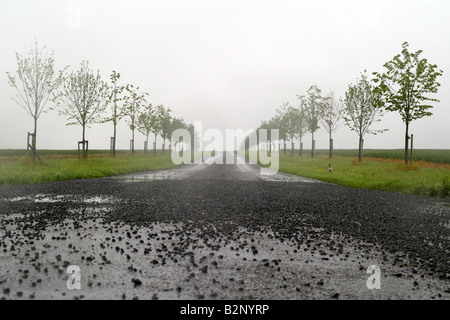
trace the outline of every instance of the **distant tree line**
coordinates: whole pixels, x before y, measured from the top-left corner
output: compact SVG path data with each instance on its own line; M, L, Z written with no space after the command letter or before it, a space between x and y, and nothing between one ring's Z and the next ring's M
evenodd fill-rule
M291 142L291 152L294 153L294 140L300 140L299 156L303 154L303 138L307 133L311 133L311 158L315 155L315 134L322 124L329 136L329 158L333 156L333 134L342 123L358 134L359 160L361 160L365 134L376 134L386 130L372 130L373 123L380 121L384 112L398 112L405 125L405 163L408 163L409 129L412 121L423 117L432 115L430 102L439 102L428 94L437 93L440 84L436 81L443 71L420 56L423 51L409 52L409 42L403 42L401 53L383 65L385 72L373 72L374 78L369 80L365 70L354 84L349 84L344 98L337 98L332 91L324 95L316 85L311 85L304 95L297 95L299 105L293 106L288 102L282 104L271 119L262 122L257 129L279 129L279 141L283 142L286 153L286 143ZM177 144L172 139L171 133L178 128L187 128L195 140L193 125L185 123L182 118L171 116L171 110L162 105L154 106L149 102L148 93L142 91L138 86L120 83L120 73L112 71L109 81L102 80L98 70L95 72L90 69L88 61L82 61L80 69L69 72L67 67L57 73L54 69L53 52L47 53L44 47L40 50L36 41L27 57L16 53L18 67L15 76L7 72L9 84L16 89L15 101L33 118L34 124L31 147L35 159L38 120L48 101L52 101L56 104L51 108L67 118L69 125L80 125L82 129L82 143L83 158L87 157L86 127L90 124L111 122L113 126L113 136L111 140L112 155L115 156L118 123L124 119L131 131L130 151L135 152L134 142L136 129L146 137L144 150L147 151L150 133L154 136L153 149L156 153L156 140L159 135L163 140L163 153L167 142ZM250 145L250 140L248 136L245 140L245 148L258 147L259 141L254 146ZM269 130L268 143L273 143Z
M88 61L82 61L80 68L69 72L67 67L57 73L54 69L54 52L47 53L44 46L41 50L35 40L34 46L26 57L16 53L18 66L16 74L7 73L9 84L17 90L14 99L33 118L34 126L32 143L33 157L34 162L36 153L37 127L38 120L42 112L46 110L46 105L49 100L55 103L49 110L56 110L58 114L66 117L68 121L67 125L80 125L82 129L81 141L83 158L86 158L88 153L86 135L86 127L90 124L111 122L113 126L113 136L111 140L112 156L116 156L117 126L123 118L131 130L130 150L134 153L135 149L134 142L136 129L146 137L144 150L147 151L150 132L154 137L153 149L156 154L156 141L159 135L163 140L162 148L164 154L166 142L176 144L180 141L172 141L172 131L179 128L187 129L193 132L193 126L186 124L182 118L173 116L171 109L161 105L155 106L147 100L149 95L138 87L131 84L120 84L120 72L112 71L109 81L102 79L98 70L95 72L90 69Z
M315 85L310 86L305 95L297 95L299 102L295 107L288 102L283 103L276 111L274 116L268 120L262 121L260 126L255 130L264 129L279 129L279 142L284 145L282 152L286 153L286 143L291 141L291 154L294 154L294 140L298 140L300 144L298 155L303 155L303 138L307 133L311 133L311 158L315 153L315 140L314 135L321 125L325 128L329 136L329 158L333 157L333 140L332 135L339 127L343 123L358 135L358 160L362 161L364 137L367 134L375 134L383 132L388 129L372 129L374 123L380 121L385 112L399 112L405 125L405 164L408 164L409 128L411 121L433 115L429 110L433 106L427 102L438 102L439 100L429 97L429 94L437 92L440 85L436 80L442 73L435 64L431 64L424 58L420 59L421 49L413 53L408 52L409 42L402 43L402 52L382 66L386 69L383 73L373 72L374 78L369 80L365 70L354 83L349 84L344 98L336 98L332 90L324 95L320 89ZM248 135L243 143L244 149L259 148L259 140L253 141ZM269 133L268 142L271 146L276 141L271 141Z

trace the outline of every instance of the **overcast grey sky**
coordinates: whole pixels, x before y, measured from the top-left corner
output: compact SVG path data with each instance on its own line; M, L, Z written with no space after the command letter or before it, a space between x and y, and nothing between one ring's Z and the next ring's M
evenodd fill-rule
M69 64L71 69L78 69L82 60L86 60L108 80L112 70L120 71L123 83L135 84L150 94L150 102L172 108L174 116L181 116L188 122L203 120L203 128L240 128L245 129L256 128L262 120L268 120L284 101L298 106L297 94L305 94L310 85L315 84L325 93L332 89L337 97L343 96L349 83L354 82L361 72L383 71L382 65L401 51L401 44L408 40L411 51L424 50L422 55L445 72L438 80L441 84L432 117L417 120L410 125L416 148L450 148L450 18L450 1L359 1L241 0L83 1L0 0L0 148L26 148L26 133L33 130L32 118L11 99L15 92L8 84L6 73L17 70L15 51L25 55L32 48L35 36L39 44L54 50L57 70ZM81 126L65 126L66 120L51 111L42 115L38 124L38 148L53 149L75 149L81 137ZM374 128L387 128L391 131L375 136L365 136L365 148L403 148L404 126L398 114L388 113ZM93 124L86 132L91 148L109 149L109 138L112 134L112 124ZM335 134L335 148L357 148L357 136L342 125ZM131 133L123 121L118 130L118 148L128 148ZM328 148L328 137L322 127L316 135L316 148ZM136 147L143 148L144 136L137 134ZM310 133L305 138L305 148L310 148Z

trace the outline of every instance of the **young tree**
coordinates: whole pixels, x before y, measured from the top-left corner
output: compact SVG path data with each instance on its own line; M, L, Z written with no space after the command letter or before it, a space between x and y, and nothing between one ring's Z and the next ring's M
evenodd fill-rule
M86 141L85 137L86 127L89 124L101 121L101 115L107 104L107 84L102 80L98 70L96 74L90 69L87 61L82 61L80 70L72 71L64 81L61 87L56 93L53 98L56 103L59 114L66 116L69 121L73 120L66 125L74 125L78 124L82 126L83 159L87 157Z
M113 137L112 154L114 158L116 154L117 126L119 122L124 116L123 109L117 103L123 100L122 93L126 86L121 85L117 85L120 78L120 74L113 70L110 76L111 84L113 85L109 87L109 92L108 99L111 106L111 115L102 122L113 122Z
M154 145L153 147L155 155L156 153L156 145L157 137L162 131L162 120L164 117L166 111L163 105L158 105L155 109L152 115L152 131L154 135Z
M289 138L291 142L291 153L293 156L294 152L294 147L295 143L294 140L300 137L299 135L302 131L300 127L299 127L302 123L301 115L300 110L291 106L289 106L286 113L287 121L287 133L286 133Z
M294 154L294 141L298 136L299 130L298 125L299 127L299 118L300 114L299 110L293 107L288 103L284 103L278 111L277 119L278 117L281 124L282 124L279 133L280 138L286 140L290 139L291 143L291 154Z
M136 152L134 148L136 123L139 115L141 107L143 106L146 101L145 98L148 93L139 93L139 87L134 88L133 85L127 85L125 89L126 89L127 93L124 100L123 109L123 114L127 117L126 121L129 127L132 132L131 149L132 153Z
M262 121L260 126L258 129L258 142L260 142L259 129L265 129L267 133L267 149L270 153L272 150L272 145L274 141L273 140L272 133L272 129L279 130L275 117L272 117L270 120L266 121Z
M169 143L175 147L178 142L179 144L179 141L175 141L172 139L172 135L175 130L178 129L187 129L187 126L182 118L171 118L170 125L170 129L168 132L168 137Z
M154 109L151 103L150 103L145 106L143 111L139 113L136 123L137 128L146 138L146 143L148 149L148 137L153 128L152 126L153 124L153 115ZM144 153L148 150L144 149Z
M431 93L436 93L440 84L436 81L437 77L442 75L442 70L438 70L436 65L428 63L427 59L419 59L422 49L410 54L408 50L409 45L407 41L402 44L403 51L383 66L387 69L385 73L373 73L377 77L373 80L379 84L377 89L384 95L384 99L386 104L385 109L389 111L399 112L405 125L405 165L408 161L408 151L409 129L410 123L414 120L427 116L431 116L433 114L428 110L434 107L423 102L427 101L434 102L440 101L426 96Z
M279 130L279 139L284 141L283 142L284 146L283 151L284 155L286 152L286 141L288 137L287 133L288 133L290 128L289 127L291 124L288 113L289 102L286 102L281 105L279 109L276 110L276 114L274 118L272 119L274 128L280 129Z
M161 111L160 119L161 131L161 136L163 140L163 155L165 152L165 144L166 140L169 136L171 134L172 126L172 118L170 114L171 111L169 107L167 109L163 107Z
M241 142L240 147L241 150L246 150L244 151L250 150L255 147L258 147L258 133L257 135L258 129L252 129ZM254 139L250 139L253 135Z
M192 124L188 124L187 127L187 129L190 134L191 139L190 144L190 149L193 153L195 151L200 151L195 149L196 144L198 146L199 144L197 143L200 139L196 130L195 131L195 126ZM186 141L185 143L187 143Z
M383 105L379 91L374 89L367 77L365 72L361 75L361 79L358 79L356 85L350 84L345 95L344 107L342 116L347 126L353 131L357 132L359 139L359 147L358 160L362 161L363 140L364 134L376 134L387 130L373 130L369 129L372 124L379 121L382 114L382 107Z
M337 130L340 125L341 116L342 108L342 102L334 97L334 92L329 92L323 101L323 105L321 118L321 122L325 128L329 135L329 158L331 159L333 155L333 144L332 133Z
M322 102L321 91L316 85L312 85L307 91L308 96L305 101L305 118L307 125L308 130L312 135L312 141L311 156L313 159L315 152L315 146L314 133L320 128L318 124L320 120L322 106L323 106ZM298 96L300 100L304 99L304 96Z
M34 46L26 57L16 53L16 57L18 66L16 77L7 72L8 80L10 86L15 88L17 92L15 98L11 98L20 106L33 118L34 126L32 143L33 155L33 161L35 161L36 149L37 123L40 116L53 92L60 86L64 78L63 73L66 69L55 74L53 52L49 54L44 52L45 46L40 50L36 41Z
M306 99L303 97L299 96L300 101L300 105L298 110L297 127L296 125L297 130L297 134L299 141L299 156L301 156L303 151L303 144L302 139L308 130L308 129L305 112Z

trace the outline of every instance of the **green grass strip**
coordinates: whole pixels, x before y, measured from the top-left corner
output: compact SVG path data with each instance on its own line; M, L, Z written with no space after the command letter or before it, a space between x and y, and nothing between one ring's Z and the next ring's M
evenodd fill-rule
M298 155L285 155L281 152L279 156L279 171L349 187L382 190L412 194L416 194L437 197L450 197L450 169L438 168L416 167L415 170L405 170L405 166L394 162L387 162L372 160L363 160L360 164L354 157L334 157L330 160L328 157L323 155L312 158L308 155L299 157ZM333 171L328 173L328 167L330 163Z
M52 158L44 159L44 165L37 161L34 164L25 157L15 161L0 163L0 183L7 184L21 184L78 179L96 178L143 171L171 168L175 166L171 160L170 153L163 154L156 154L150 153L146 155L141 154L135 155L123 155L115 157L90 155L86 160L81 160L77 158L72 158L54 159Z

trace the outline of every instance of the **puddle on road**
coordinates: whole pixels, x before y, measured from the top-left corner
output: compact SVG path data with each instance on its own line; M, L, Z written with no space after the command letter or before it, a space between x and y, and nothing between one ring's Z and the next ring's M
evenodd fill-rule
M112 211L113 210L112 208L104 207L85 207L83 208L71 208L67 209L67 212L73 214L93 214L97 215L102 214L106 214Z
M76 208L68 208L64 211L70 215L85 215L89 217L101 217L113 211L113 208L107 207L80 207ZM6 213L0 214L0 222L26 221L33 221L33 217L38 217L48 212L44 210L40 210L34 212L25 214L21 213Z
M234 164L216 164L217 173L214 175L205 175L208 179L212 178L220 180L225 179L248 181L253 181L258 180L276 182L291 182L314 183L322 183L321 181L294 175L282 172L278 172L270 175L265 175L261 173L261 166L254 164L246 164L244 158L238 154ZM111 177L108 179L114 179L118 181L125 182L153 181L164 180L181 180L196 179L198 174L203 177L201 171L210 168L213 164L215 159L224 157L220 154L214 157L206 159L202 164L190 164L184 165L170 169L136 173L129 174ZM223 171L219 170L220 166L223 166Z
M24 196L9 198L0 199L8 202L31 201L37 203L52 203L63 202L78 203L101 204L109 204L117 201L117 199L111 196L100 196L86 197L80 198L80 196L74 195L63 195L41 194L34 195Z
M21 213L11 213L7 214L1 214L0 217L0 221L10 221L18 219L22 219L26 217L26 215Z

